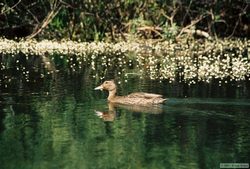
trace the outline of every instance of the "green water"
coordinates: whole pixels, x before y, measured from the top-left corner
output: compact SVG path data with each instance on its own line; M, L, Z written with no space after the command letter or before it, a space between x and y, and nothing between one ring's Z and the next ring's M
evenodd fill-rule
M204 169L219 168L220 163L249 163L250 151L250 137L249 133L250 111L250 101L248 97L249 88L224 87L220 89L211 85L194 86L187 89L182 86L170 84L136 78L129 79L127 83L120 83L119 88L119 94L125 94L135 91L143 91L159 93L169 98L165 104L156 109L150 108L133 110L129 107L113 107L112 112L105 99L108 93L92 90L102 82L83 75L58 74L54 79L50 78L34 82L26 82L16 81L7 86L1 85L0 102L0 169L100 169L125 169L129 168L134 169L146 168L151 169L175 168ZM101 118L95 112L107 112L106 117Z

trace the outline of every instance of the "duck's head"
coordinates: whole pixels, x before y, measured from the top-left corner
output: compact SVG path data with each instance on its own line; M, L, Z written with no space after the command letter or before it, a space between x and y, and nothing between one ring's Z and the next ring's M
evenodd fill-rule
M116 90L116 86L114 80L110 80L108 81L102 82L104 83L94 89L95 90L104 90L111 91Z

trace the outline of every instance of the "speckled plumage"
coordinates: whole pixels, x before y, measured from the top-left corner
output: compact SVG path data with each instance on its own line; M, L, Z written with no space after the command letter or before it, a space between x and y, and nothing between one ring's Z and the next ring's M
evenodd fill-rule
M108 101L111 103L125 104L140 105L150 105L159 104L163 103L166 99L162 98L164 96L157 94L140 92L132 93L126 96L117 96L116 94L117 88L115 82L112 80L108 81L106 81L102 84L94 89L97 90L105 90L109 91Z

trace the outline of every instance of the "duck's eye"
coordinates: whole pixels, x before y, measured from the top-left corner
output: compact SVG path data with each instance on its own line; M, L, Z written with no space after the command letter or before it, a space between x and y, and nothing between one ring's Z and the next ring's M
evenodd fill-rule
M108 84L107 80L106 82L105 80L105 84Z

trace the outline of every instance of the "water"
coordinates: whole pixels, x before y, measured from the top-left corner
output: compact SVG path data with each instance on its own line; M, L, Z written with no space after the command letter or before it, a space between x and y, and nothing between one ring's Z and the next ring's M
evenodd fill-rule
M172 84L136 78L129 78L127 83L122 82L119 86L119 94L125 94L135 91L143 91L160 93L169 98L168 102L158 108L134 109L130 107L112 107L106 101L107 93L92 90L102 82L83 74L58 73L55 77L31 82L26 82L19 80L1 86L0 101L0 164L2 169L58 169L90 169L103 168L107 169L138 168L158 169L173 168L200 168L204 169L219 168L220 163L249 163L250 151L250 137L249 133L250 111L249 88L246 84L238 88L234 86L215 87L211 84L188 86L184 84ZM106 111L105 117L100 115Z

